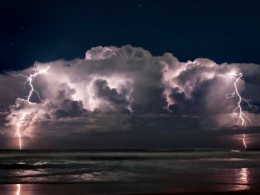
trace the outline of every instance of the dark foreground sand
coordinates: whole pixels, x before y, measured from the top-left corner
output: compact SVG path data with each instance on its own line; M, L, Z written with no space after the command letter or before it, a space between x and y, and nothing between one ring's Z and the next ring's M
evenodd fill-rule
M191 195L208 195L206 194L215 195L260 195L260 188L251 188L253 189L246 190L228 191L192 191L186 192L188 191L179 192L161 193L155 193L137 194L140 195L182 195L186 194Z
M80 184L0 184L0 195L91 195L89 194L98 195L131 195L135 194L136 195L181 195L185 194L204 195L208 194L217 195L260 195L260 187L258 186L251 187L247 190L227 191L224 190L220 191L215 191L214 187L212 190L203 188L199 189L195 189L195 192L192 188L187 188L182 190L178 189L177 190L171 189L171 190L163 188L158 188L155 192L146 186L142 188L142 185L135 187L137 186L106 184L98 185Z
M220 192L190 192L174 193L167 193L151 194L142 194L143 195L182 195L186 194L191 195L208 195L206 194L215 195L260 195L260 191L248 190L244 190L240 191L236 191ZM138 194L138 195L142 195L140 194Z

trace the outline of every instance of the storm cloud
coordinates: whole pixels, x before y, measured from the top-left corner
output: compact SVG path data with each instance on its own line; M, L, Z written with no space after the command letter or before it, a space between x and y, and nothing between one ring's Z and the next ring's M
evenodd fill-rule
M246 100L252 99L250 107L246 103L242 104L244 112L253 123L248 126L260 126L260 95L255 92L260 91L260 66L256 64L218 64L208 59L198 58L193 61L181 62L169 52L161 56L154 56L147 50L126 45L120 48L116 47L96 47L87 51L85 59L75 59L70 61L58 60L53 62L36 64L36 69L40 70L50 66L48 72L37 76L33 81L34 88L39 92L42 103L34 93L29 103L26 98L30 89L28 84L24 85L20 83L25 81L25 77L12 77L19 74L28 75L34 72L33 68L20 71L7 72L0 76L1 84L0 90L2 123L5 124L4 133L8 134L15 129L15 124L20 121L22 115L27 114L22 123L22 133L24 137L37 137L47 135L62 136L76 134L82 135L87 132L136 131L167 129L168 131L210 129L219 129L236 126L232 117L232 113L237 101L236 97L226 100L226 94L234 92L234 83L228 74L241 72L244 76L237 82L238 90Z

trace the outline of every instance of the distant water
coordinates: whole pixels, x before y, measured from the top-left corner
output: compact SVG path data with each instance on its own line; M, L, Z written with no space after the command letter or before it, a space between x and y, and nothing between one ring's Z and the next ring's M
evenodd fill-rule
M196 191L200 190L209 191L227 191L251 189L260 186L260 152L256 151L222 150L163 151L159 152L135 151L58 151L31 151L27 150L17 151L13 150L11 151L0 151L0 183L5 184L52 184L77 183L88 184L89 190L97 194L102 193L109 194L108 191L112 193L124 193L177 192ZM92 186L104 186L101 188L97 188ZM111 186L117 186L116 188Z

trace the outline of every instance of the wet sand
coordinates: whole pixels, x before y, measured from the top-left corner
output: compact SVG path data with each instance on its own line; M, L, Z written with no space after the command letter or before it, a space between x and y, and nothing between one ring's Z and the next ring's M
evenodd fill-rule
M242 191L236 191L220 192L190 192L186 193L188 192L178 193L167 193L151 194L142 194L143 195L182 195L186 194L191 195L209 195L207 194L214 195L259 195L260 193L260 191L244 190ZM140 194L138 194L138 195L142 195Z
M159 187L154 190L150 188L146 185L133 185L123 184L117 185L105 184L99 185L101 184L0 184L0 195L53 195L88 195L92 194L99 195L109 194L114 195L114 194L131 195L178 195L188 194L201 195L207 194L218 195L260 195L260 187L258 186L252 187L248 190L226 191L222 189L221 191L216 191L214 187L210 189L206 188L195 188L193 189L188 187L180 189L167 189Z
M242 191L236 191L220 192L194 192L184 193L186 192L180 193L167 193L161 194L163 193L155 194L141 194L144 195L182 195L186 194L191 195L209 195L207 194L214 195L259 195L260 193L260 191L244 190ZM138 195L140 195L139 193Z

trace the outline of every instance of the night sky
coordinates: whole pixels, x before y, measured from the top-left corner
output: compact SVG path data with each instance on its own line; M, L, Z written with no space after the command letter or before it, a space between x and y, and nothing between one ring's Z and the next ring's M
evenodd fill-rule
M17 148L16 124L21 123L21 131L24 148L66 148L129 149L144 148L152 149L206 147L243 147L241 137L246 133L249 147L259 147L258 131L260 124L260 76L260 57L259 53L260 41L260 0L220 0L216 1L200 0L109 0L78 0L74 2L65 0L10 0L0 2L0 83L0 111L1 119L0 148ZM241 104L246 116L252 121L247 128L230 122L230 115L235 107L238 97L231 98L226 101L226 94L234 92L232 78L225 79L233 72L242 72L243 76L238 83L239 90L245 99L251 99L249 107L245 101ZM31 100L26 101L30 90L28 83L24 86L20 83L26 81L25 77L16 75L22 74L28 76L34 72L33 67L35 61L39 62L36 66L38 72L49 66L48 73L37 76L32 83L43 101L38 98L34 91ZM23 118L24 113L28 114Z
M260 2L256 0L242 0L216 1L198 0L194 1L188 0L177 1L173 0L125 1L117 0L108 1L97 0L93 1L77 0L76 3L64 0L39 0L33 1L29 0L19 1L20 0L0 1L0 22L1 26L0 37L0 62L2 70L22 69L31 66L36 60L46 62L59 59L72 59L84 56L85 51L96 46L108 46L112 45L118 47L129 44L136 47L142 47L148 50L155 56L161 55L166 52L170 52L181 61L193 60L199 57L209 58L218 63L229 62L260 63L259 49L260 45L260 14L259 10Z

